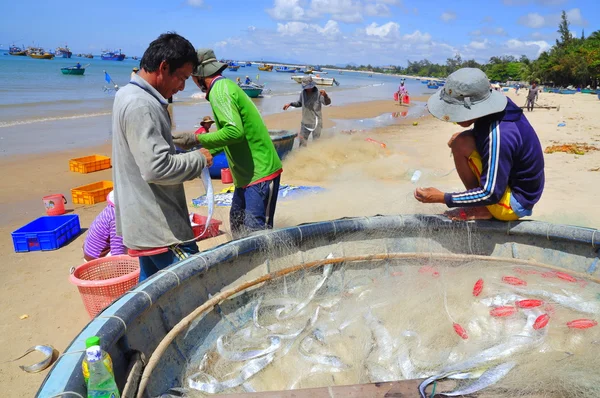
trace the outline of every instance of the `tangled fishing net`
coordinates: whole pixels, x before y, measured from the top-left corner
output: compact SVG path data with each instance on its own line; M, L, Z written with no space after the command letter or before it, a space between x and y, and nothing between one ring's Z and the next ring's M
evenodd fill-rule
M435 393L457 396L479 392L486 396L600 397L600 374L597 370L600 350L600 328L596 325L600 315L600 287L597 283L553 269L498 261L414 258L379 261L349 261L296 272L247 292L247 304L222 316L222 320L198 347L186 370L184 390L186 396L209 396L221 393L271 391L413 379L426 379L420 386L422 395L428 397L436 380L454 380L452 389Z

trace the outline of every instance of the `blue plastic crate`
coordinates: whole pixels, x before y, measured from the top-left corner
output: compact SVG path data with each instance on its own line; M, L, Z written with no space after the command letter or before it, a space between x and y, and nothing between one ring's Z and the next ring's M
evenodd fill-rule
M62 215L58 216L44 216L39 218L20 228L12 233L13 243L15 252L41 251L55 250L68 243L71 239L79 234L81 229L78 215Z

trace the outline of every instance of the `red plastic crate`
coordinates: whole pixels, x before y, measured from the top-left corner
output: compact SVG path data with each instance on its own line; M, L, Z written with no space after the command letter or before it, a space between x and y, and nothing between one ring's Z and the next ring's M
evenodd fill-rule
M209 226L203 234L208 217L200 215L195 213L190 213L190 220L192 224L192 228L195 236L197 240L201 240L217 236L219 235L219 226L223 224L221 220L213 219L210 222Z

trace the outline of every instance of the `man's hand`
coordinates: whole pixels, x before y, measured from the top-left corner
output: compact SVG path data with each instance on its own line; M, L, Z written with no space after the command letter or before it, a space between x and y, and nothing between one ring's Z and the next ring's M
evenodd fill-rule
M199 150L202 155L206 158L206 167L211 167L213 164L213 157L209 150L208 150L205 148L200 148Z
M199 143L194 132L185 132L177 135L173 135L173 141L176 146L184 150L188 150L200 144Z
M289 102L287 105L286 103L283 107L283 109L284 111L287 110L290 106Z
M325 90L320 90L320 94L323 96L327 96L327 94Z
M437 189L432 187L427 188L416 188L414 195L415 199L422 203L445 203L444 197L444 193Z

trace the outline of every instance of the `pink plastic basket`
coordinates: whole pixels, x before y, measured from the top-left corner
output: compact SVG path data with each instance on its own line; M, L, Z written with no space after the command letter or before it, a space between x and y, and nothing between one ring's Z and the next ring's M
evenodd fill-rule
M74 270L69 279L71 283L77 286L86 309L91 318L93 318L116 299L135 286L139 280L140 269L138 259L124 255L96 259L81 265Z

